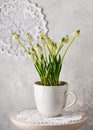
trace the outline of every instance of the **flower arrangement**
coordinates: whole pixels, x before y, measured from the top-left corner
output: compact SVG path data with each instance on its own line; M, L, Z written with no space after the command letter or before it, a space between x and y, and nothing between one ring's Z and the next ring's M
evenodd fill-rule
M80 34L80 30L78 30L74 32L70 40L69 39L68 35L67 35L61 39L59 46L57 46L57 43L53 41L48 37L44 34L40 32L40 39L41 43L36 43L35 46L33 45L32 40L32 36L28 33L26 37L27 41L30 45L30 49L27 49L22 42L19 35L15 33L12 33L12 35L13 39L17 41L25 51L28 56L30 57L33 62L36 69L40 77L40 84L46 86L55 86L59 85L59 78L62 67L62 64L65 56L68 50L76 38L78 38L79 34ZM61 50L66 43L68 43L66 48L63 54L64 55L59 54Z

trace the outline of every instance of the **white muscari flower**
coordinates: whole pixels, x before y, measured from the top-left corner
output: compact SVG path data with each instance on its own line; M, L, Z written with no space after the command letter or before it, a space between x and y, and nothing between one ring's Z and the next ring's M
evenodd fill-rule
M31 52L32 54L36 54L36 50L33 48L31 48Z
M80 30L76 30L78 31L75 31L72 35L73 38L78 38L80 34Z
M41 46L37 43L36 46L37 52L40 54L42 54L43 50Z
M44 47L45 41L45 36L46 38L45 34L40 32L39 34L40 36L41 42L43 45Z
M20 36L17 34L13 32L12 35L13 39L15 40L19 40Z
M58 55L58 54L66 42L67 43L69 40L69 38L67 34L66 36L62 38L58 49L56 55Z
M54 54L54 50L53 52L54 46L54 42L49 38L47 38L46 41L46 43L48 47L51 54L51 55Z
M13 32L12 34L12 38L20 44L26 52L28 51L22 42L21 43L20 36L19 35Z
M67 34L65 37L65 42L66 44L69 40L69 38Z
M32 41L32 37L30 33L27 33L26 37L28 42Z
M29 42L30 46L33 47L32 42L32 37L30 33L27 33L26 37L28 42Z
M49 46L53 46L53 41L48 37L46 40L46 42Z
M36 62L35 54L34 54L30 52L27 53L27 54L29 58L31 58L34 63Z
M67 34L66 36L62 38L61 43L64 44L68 42L69 40L69 38Z
M45 38L45 34L41 32L39 34L41 39L44 39Z

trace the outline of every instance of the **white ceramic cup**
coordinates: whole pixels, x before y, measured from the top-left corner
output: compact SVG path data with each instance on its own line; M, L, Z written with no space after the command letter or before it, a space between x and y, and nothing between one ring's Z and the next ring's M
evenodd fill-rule
M40 113L44 116L48 117L52 117L59 116L62 112L62 110L70 107L77 101L76 95L72 92L68 92L68 85L67 83L62 81L59 86L44 86L39 84L39 82L35 82L34 87L34 91L35 101L37 108L39 112ZM65 106L67 100L67 96L70 95L74 96L73 97L73 99L72 103L67 106Z

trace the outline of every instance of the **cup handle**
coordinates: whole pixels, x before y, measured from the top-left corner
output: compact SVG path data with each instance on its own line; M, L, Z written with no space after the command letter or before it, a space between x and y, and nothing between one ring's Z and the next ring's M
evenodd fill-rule
M73 102L70 104L64 107L63 110L67 109L76 103L77 99L77 98L76 94L70 91L65 93L66 96L71 95L73 96Z

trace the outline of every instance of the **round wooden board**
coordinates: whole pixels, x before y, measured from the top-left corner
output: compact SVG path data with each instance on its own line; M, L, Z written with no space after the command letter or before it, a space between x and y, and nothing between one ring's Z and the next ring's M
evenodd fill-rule
M83 125L85 124L88 119L88 115L85 113L85 114L81 120L73 122L68 123L70 124L63 125L51 124L53 125L49 124L43 124L45 123L39 124L34 124L26 123L24 120L20 119L16 119L16 114L17 116L18 112L11 114L10 118L14 125L24 130L75 130L79 128Z

